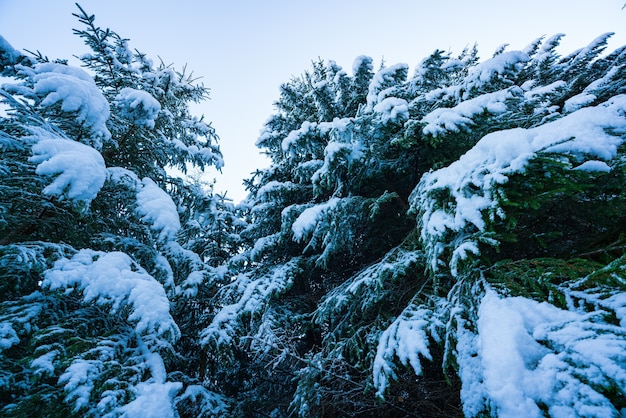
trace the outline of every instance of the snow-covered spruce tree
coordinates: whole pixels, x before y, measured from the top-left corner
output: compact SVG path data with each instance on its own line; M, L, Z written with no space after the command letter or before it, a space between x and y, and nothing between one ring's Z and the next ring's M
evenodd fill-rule
M409 78L407 65L399 64L375 70L371 58L358 57L351 77L334 62L315 62L311 71L281 86L281 97L258 142L274 163L248 181L247 228L241 235L248 247L223 267L233 281L218 290L213 319L202 332L202 344L210 355L207 367L219 387L235 399L236 413L281 416L617 416L626 409L626 324L624 214L624 140L626 136L626 47L602 56L609 34L562 58L556 51L562 35L536 40L521 52L499 48L491 59L479 61L475 47L455 56L438 50L422 61Z
M172 176L172 169L223 165L212 126L190 114L188 104L206 99L208 90L186 74L163 64L155 67L146 56L129 48L128 41L111 31L95 27L94 18L79 8L77 17L85 29L75 31L93 51L80 57L85 70L40 56L25 56L0 37L0 72L4 78L0 93L4 108L0 120L0 415L16 417L45 416L159 416L221 416L227 409L223 397L203 387L197 326L206 307L195 299L207 292L214 266L239 245L235 232L239 225L232 206L224 196L215 196L197 183Z

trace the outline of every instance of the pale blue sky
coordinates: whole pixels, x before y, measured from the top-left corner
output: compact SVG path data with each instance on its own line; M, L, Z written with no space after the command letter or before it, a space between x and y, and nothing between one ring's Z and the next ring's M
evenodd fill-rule
M98 26L109 27L130 41L130 45L155 59L159 56L179 69L185 64L211 88L211 100L193 110L212 122L220 137L226 165L218 180L216 192L228 190L228 195L238 201L246 196L240 183L251 172L268 164L254 145L263 123L273 111L272 103L278 98L279 85L309 68L310 62L318 57L334 60L350 73L354 57L365 54L371 56L378 67L383 58L388 65L403 62L410 65L410 70L436 48L458 53L465 47L478 43L480 58L488 58L500 44L509 43L512 50L522 48L541 35L566 34L559 50L563 55L584 46L604 32L617 32L609 45L610 51L626 43L626 10L621 9L626 0L535 0L517 1L491 0L460 1L442 0L423 2L415 0L324 0L308 1L266 0L262 1L190 0L149 1L127 0L79 1L88 13L95 14ZM87 51L72 31L79 24L72 14L78 10L72 0L0 0L0 33L17 49L39 50L51 58L67 58Z

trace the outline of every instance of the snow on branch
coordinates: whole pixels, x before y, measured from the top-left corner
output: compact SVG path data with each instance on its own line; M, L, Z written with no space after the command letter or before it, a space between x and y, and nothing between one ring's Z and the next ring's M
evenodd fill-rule
M131 308L127 319L133 323L138 334L151 334L170 342L177 340L180 334L177 326L169 312L169 302L162 285L150 275L127 255L120 252L108 253L83 249L71 258L62 258L55 262L54 266L45 272L42 287L52 290L62 289L70 292L76 290L81 292L86 303L96 302L96 304L110 307L111 313L120 313L125 305Z
M257 279L251 281L247 275L239 275L231 285L222 289L226 297L236 299L236 301L221 308L207 328L201 332L201 345L212 344L215 348L232 346L233 340L239 333L238 329L243 318L248 315L254 315L263 310L271 298L283 293L291 287L294 275L299 269L300 258L295 258L285 264L275 267Z
M485 136L471 149L447 167L425 174L411 195L411 204L419 213L421 236L433 270L438 270L440 256L447 244L455 255L450 266L454 274L456 270L456 263L466 257L468 251L477 254L477 243L471 237L472 232L485 230L487 220L505 216L498 204L499 195L497 187L507 182L510 174L523 172L528 162L541 152L561 153L573 156L579 160L592 159L610 160L616 156L618 146L623 143L623 136L626 131L626 95L619 95L598 106L584 108L552 122L530 129L518 128L494 132ZM457 234L456 240L445 236L450 233Z
M53 182L43 190L44 195L65 196L71 200L84 202L88 205L97 195L106 180L107 172L103 157L98 151L91 147L72 140L45 136L47 133L36 134L38 141L32 148L33 156L28 160L37 164L36 173L43 176L56 176Z
M408 73L408 65L404 63L399 63L386 68L384 68L375 74L370 83L366 100L367 100L367 110L372 110L375 105L381 102L384 98L388 96L394 86L401 84L405 81Z
M32 78L34 83L33 90L37 94L46 96L41 102L41 106L46 107L61 101L61 110L65 112L77 112L77 121L90 129L93 135L93 146L99 149L103 142L112 137L105 124L110 114L109 103L103 95L91 76L79 68L55 63L42 63L35 66Z
M136 397L133 401L117 409L115 413L121 413L120 417L129 418L176 418L179 416L174 407L174 396L181 390L184 385L180 382L168 382L164 381L160 382L149 381L140 383L133 389Z
M18 336L11 323L7 322L2 322L0 325L0 352L13 346L14 345L19 344L20 340Z
M293 223L291 228L294 235L294 240L301 242L306 238L316 226L319 220L323 214L337 206L340 200L339 198L330 198L327 202L310 207L304 210Z
M440 108L436 109L422 118L421 122L427 124L423 129L424 134L435 136L444 135L451 132L458 132L462 130L466 130L475 123L471 118L484 112L492 114L500 114L507 111L506 101L515 97L519 97L523 94L521 89L515 86L507 89L481 95L471 99L462 102L452 108Z
M142 186L137 195L137 213L142 216L142 220L150 225L150 228L157 232L160 241L165 242L174 240L180 228L180 220L176 206L171 197L152 180L146 177L141 182Z
M176 206L171 197L152 180L146 176L142 181L133 171L120 167L110 167L107 171L109 180L116 184L130 188L135 194L136 204L137 202L136 212L141 218L157 235L158 240L162 243L167 242L171 242L175 237L180 228L180 221Z
M341 138L349 132L348 128L353 118L334 118L333 121L320 123L305 121L301 124L300 128L293 130L282 140L281 145L283 152L287 153L294 156L298 148L303 148L311 136L325 136L330 133L334 133L334 137Z
M186 402L199 406L199 410L209 414L208 416L228 416L228 405L224 396L210 391L201 385L188 385L183 393L177 397L175 401L177 406L184 404Z
M626 355L626 333L623 328L605 323L602 310L588 313L564 310L545 302L539 302L522 297L502 297L488 287L479 307L476 338L477 356L459 349L457 360L461 369L472 367L467 373L476 373L477 367L482 370L482 380L473 381L471 386L463 382L461 397L466 416L472 416L486 408L499 417L543 417L546 412L551 416L615 416L619 414L604 393L609 387L626 394L626 371L623 367L623 360Z
M314 122L304 121L299 129L291 131L282 141L281 145L283 152L288 152L292 146L296 144L300 139L313 132L318 128L318 124Z
M120 108L120 115L130 121L133 125L140 126L144 126L151 129L155 127L155 121L161 109L160 103L151 95L144 91L126 87L121 90L115 99L115 105Z
M67 394L65 401L74 403L73 412L78 412L80 409L89 405L90 397L95 385L97 379L102 371L102 360L93 360L77 359L69 365L59 379L59 383L64 384L64 389Z
M464 81L464 86L466 91L464 99L470 94L473 89L479 88L489 83L496 77L504 78L513 73L530 60L530 57L524 51L511 51L509 52L503 52L473 67Z
M408 102L406 100L394 97L387 97L373 107L373 111L381 115L381 120L383 124L396 121L403 122L409 118Z
M411 303L402 313L381 335L373 365L373 375L374 385L377 390L377 396L383 397L390 380L396 378L394 358L398 359L403 366L411 366L417 376L422 374L421 357L432 360L429 348L429 336L436 336L436 327L442 325L434 316L433 311L423 306L416 306Z

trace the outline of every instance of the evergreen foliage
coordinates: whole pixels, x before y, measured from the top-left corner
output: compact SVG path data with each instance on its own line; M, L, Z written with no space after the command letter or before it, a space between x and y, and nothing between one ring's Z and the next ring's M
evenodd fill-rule
M162 63L156 66L115 32L97 27L93 17L79 8L80 36L92 51L79 57L85 70L37 55L25 56L0 37L1 98L6 110L0 116L0 415L11 416L209 417L214 416L448 416L620 416L626 412L626 246L625 235L626 46L606 55L607 33L565 57L556 52L562 35L537 39L519 52L500 47L491 58L480 61L476 46L456 55L436 49L410 72L407 64L375 67L371 57L356 57L350 74L333 61L315 60L309 70L285 83L256 144L273 162L245 181L250 196L238 206L190 174L183 179L171 173L223 165L214 128L189 112L189 105L205 99L209 91L190 75Z
M209 367L228 383L237 414L317 416L616 416L624 411L624 283L622 279L624 205L623 146L626 125L623 81L624 48L602 56L609 33L564 58L555 52L562 35L535 40L521 52L500 48L492 58L479 62L476 47L457 56L438 50L419 64L411 78L405 63L374 70L371 58L357 57L351 77L334 62L313 61L311 70L283 85L273 114L257 143L274 163L248 180L247 227L242 234L250 244L228 264L233 281L216 293L215 317L203 333L203 345L219 355Z
M5 109L0 118L0 287L0 415L18 417L45 416L222 416L228 408L222 396L204 388L197 328L206 307L195 298L204 293L214 268L240 246L237 230L242 224L227 197L215 195L199 182L174 176L174 168L185 172L192 167L223 166L214 128L189 112L189 104L205 100L209 91L186 73L163 64L156 66L143 54L130 48L127 41L114 32L95 27L95 19L79 7L78 19L83 28L75 31L92 51L80 57L84 69L38 55L29 57L15 50L3 38L0 44L3 82L0 92Z

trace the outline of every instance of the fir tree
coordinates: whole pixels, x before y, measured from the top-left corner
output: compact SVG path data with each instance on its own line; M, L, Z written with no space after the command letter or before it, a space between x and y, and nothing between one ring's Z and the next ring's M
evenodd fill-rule
M282 89L277 113L271 117L258 143L272 157L273 165L249 181L247 248L228 263L234 281L218 291L213 320L203 331L202 345L219 354L207 367L229 382L240 382L229 390L241 415L255 411L276 415L325 416L518 416L522 414L549 415L594 413L615 416L623 409L624 377L623 285L618 272L622 265L623 179L624 102L620 72L623 48L601 57L606 35L565 59L555 52L560 36L535 40L521 52L501 48L489 59L479 63L475 47L457 57L438 50L420 64L413 78L407 79L407 65L397 64L372 73L372 59L357 57L351 79L333 63L314 62L312 70ZM504 351L496 341L510 343ZM591 354L591 346L606 348ZM351 105L339 105L349 96Z
M127 41L112 31L95 26L95 19L79 7L78 19L85 29L75 31L93 51L80 57L89 73L60 60L51 62L40 55L26 57L0 38L2 76L9 78L0 90L6 111L0 118L0 172L2 177L0 213L0 273L3 291L0 306L0 409L5 416L219 416L228 409L223 397L204 387L199 365L203 357L196 329L204 311L208 284L216 274L213 269L238 249L240 224L225 196L218 196L194 183L172 176L170 168L221 167L222 161L213 127L189 113L189 104L206 99L208 90L187 74L164 64L154 67L148 57L130 48Z
M116 33L96 26L94 18L81 9L77 16L85 29L75 31L93 51L80 57L91 73L39 55L25 57L0 37L0 72L10 79L0 90L7 111L0 118L0 361L1 413L13 416L147 416L247 416L618 416L626 409L624 255L626 100L624 94L624 47L604 55L608 33L563 58L556 50L563 35L536 39L520 52L501 47L489 59L479 61L475 46L456 56L438 49L419 63L412 77L407 64L383 65L375 72L372 58L358 56L349 75L336 62L317 59L309 70L282 85L275 113L267 121L257 143L273 163L246 181L250 195L239 207L197 179L172 177L170 167L185 170L223 164L212 127L189 113L188 104L205 99L208 91L186 72L161 63L157 66Z

